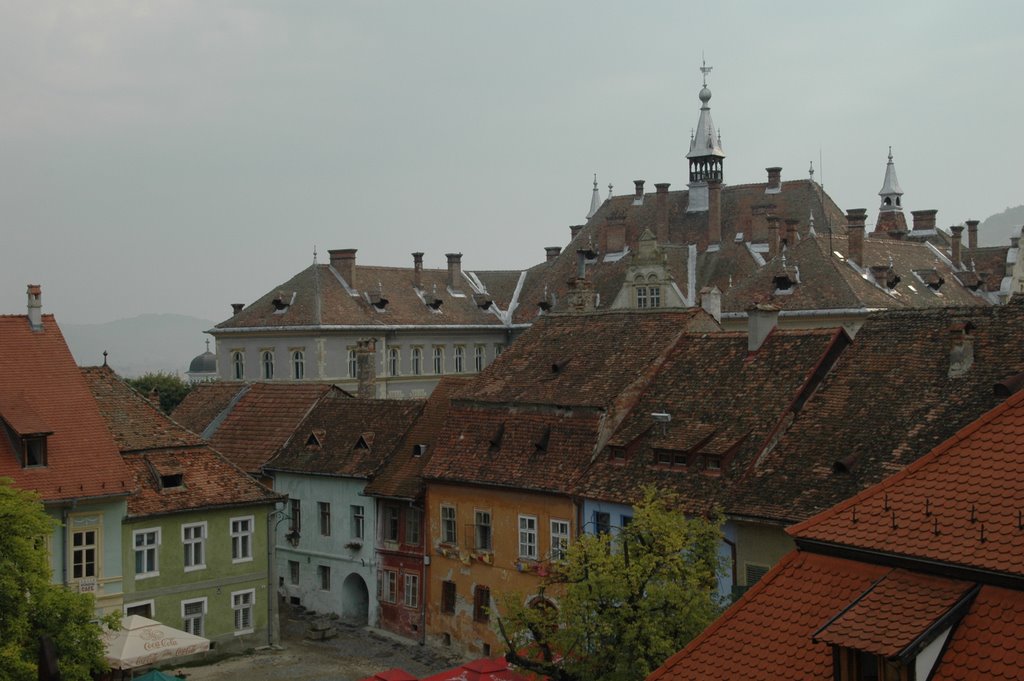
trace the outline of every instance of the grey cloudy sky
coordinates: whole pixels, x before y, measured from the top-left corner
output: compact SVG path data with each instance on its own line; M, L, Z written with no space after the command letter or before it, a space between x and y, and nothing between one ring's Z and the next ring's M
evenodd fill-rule
M567 243L570 225L582 222L589 205L592 173L626 194L635 178L685 187L688 136L698 117L701 51L711 66L712 112L724 138L726 184L763 181L765 166L781 165L784 178L803 177L822 152L825 187L843 208L877 206L888 145L892 144L907 209L938 208L940 226L987 216L1024 201L1021 133L1024 2L593 2L261 2L92 0L85 2L1 2L0 12L0 312L23 312L26 282L44 284L44 308L68 323L101 322L148 312L175 312L223 320L231 302L250 302L311 262L313 249L355 247L363 264L408 265L411 251L425 250L427 267L444 267L444 252L462 251L467 269L523 268L543 259L543 247Z

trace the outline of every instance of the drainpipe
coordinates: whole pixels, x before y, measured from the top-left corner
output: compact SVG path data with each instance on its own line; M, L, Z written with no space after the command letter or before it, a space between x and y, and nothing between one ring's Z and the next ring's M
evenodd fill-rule
M427 512L424 503L424 508L417 507L410 501L410 508L416 508L420 511L421 521L420 535L423 552L421 559L423 567L423 573L420 603L419 646L425 646L426 636L426 623L427 595L429 564L426 559L428 553L427 549L428 541L426 530L427 530Z
M67 573L68 575L68 555L69 551L68 542L68 522L70 510L68 506L64 505L62 509L61 538L62 544L62 556L61 579L62 584L66 586L68 583Z
M267 512L267 539L268 591L267 597L268 605L268 646L276 646L280 640L278 612L278 595L276 583L276 563L275 559L276 533L280 523L290 518L276 505L280 502L275 502L273 510ZM273 518L281 516L275 523Z

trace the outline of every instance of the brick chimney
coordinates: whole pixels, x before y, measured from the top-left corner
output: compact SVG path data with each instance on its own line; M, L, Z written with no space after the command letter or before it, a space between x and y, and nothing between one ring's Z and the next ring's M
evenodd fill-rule
M709 244L720 244L722 239L721 210L721 187L722 183L720 179L713 178L708 180L708 240Z
M357 288L354 278L357 249L334 249L328 251L330 258L330 264L348 285L352 289Z
M772 215L767 215L768 229L768 240L769 246L768 261L774 258L779 254L780 250L779 217Z
M777 325L779 308L769 304L757 304L747 310L748 320L748 352L754 352L758 350L771 332Z
M966 222L968 234L968 248L972 250L976 249L978 245L977 241L978 237L978 227L981 221L975 220L967 220Z
M412 254L414 261L413 283L416 289L422 289L422 282L423 260L424 252L414 252Z
M913 231L923 231L934 230L936 226L936 220L937 210L932 209L924 210L911 211L913 222Z
M244 309L245 305L244 303L232 303L231 306L233 315L237 315Z
M657 243L668 243L670 238L669 231L668 208L667 196L670 183L655 183L656 191L656 222L655 229Z
M644 200L644 188L645 180L634 180L635 190L635 194L634 198L633 205L642 205Z
M864 256L864 235L867 209L859 209L851 209L847 211L847 221L848 239L849 243L847 256L849 260L858 266L863 268Z
M42 316L41 291L41 286L37 284L27 284L27 315L29 324L32 331L43 331Z
M779 193L781 192L781 167L768 167L766 170L768 174L768 180L765 192L766 194Z
M358 380L357 398L368 399L376 396L376 363L375 338L357 340L356 354L357 382Z
M462 278L461 261L462 253L446 253L448 267L447 286L453 290L458 290Z
M561 251L561 247L557 246L551 246L549 247L545 247L546 257L546 262L550 263L557 259Z
M785 218L786 230L786 236L787 248L790 250L796 246L798 230L799 220L794 218Z
M962 233L964 229L964 225L955 225L950 227L952 233L951 246L951 260L954 268L958 270L962 269Z
M575 238L579 232L585 225L571 225L570 230L571 234L570 239L571 240Z
M700 302L701 308L713 317L717 322L721 322L721 300L722 296L721 292L716 286L712 285L711 287L705 287L700 290Z

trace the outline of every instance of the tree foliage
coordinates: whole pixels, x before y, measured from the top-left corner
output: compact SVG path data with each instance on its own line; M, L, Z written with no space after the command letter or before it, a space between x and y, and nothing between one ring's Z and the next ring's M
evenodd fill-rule
M148 396L154 388L158 392L161 409L168 414L179 404L191 390L191 385L176 374L161 371L159 372L150 372L136 378L126 379L126 383L142 394Z
M722 611L716 589L723 566L717 550L721 539L720 520L688 519L672 508L672 498L648 489L630 524L614 535L582 535L543 582L538 595L528 599L516 594L505 597L497 626L507 645L507 661L558 681L631 681L642 679L703 630Z
M51 583L44 539L53 533L55 525L34 493L13 488L9 479L0 478L0 543L0 681L31 681L36 679L39 638L44 633L54 639L63 681L89 681L92 673L106 670L100 627L94 623L94 602L91 594L80 594Z

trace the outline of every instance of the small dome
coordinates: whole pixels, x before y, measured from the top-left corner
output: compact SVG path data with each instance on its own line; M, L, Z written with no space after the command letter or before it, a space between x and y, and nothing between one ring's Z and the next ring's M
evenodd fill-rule
M210 351L206 351L192 359L189 369L189 373L195 374L202 373L216 373L216 355Z
M706 86L701 89L699 93L699 98L702 103L707 104L711 98L711 92Z

